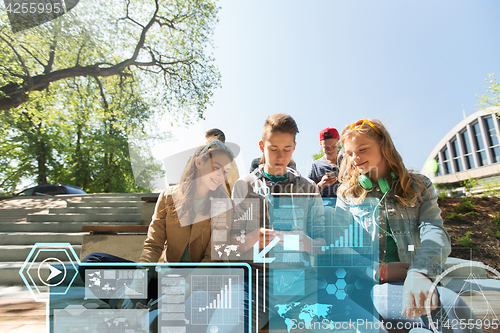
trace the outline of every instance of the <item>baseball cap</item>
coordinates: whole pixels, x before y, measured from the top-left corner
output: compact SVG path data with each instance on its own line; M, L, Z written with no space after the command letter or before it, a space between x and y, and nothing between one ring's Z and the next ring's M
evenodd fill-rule
M339 134L336 128L326 128L320 131L320 141L327 139L331 139L331 138L335 139L339 139Z

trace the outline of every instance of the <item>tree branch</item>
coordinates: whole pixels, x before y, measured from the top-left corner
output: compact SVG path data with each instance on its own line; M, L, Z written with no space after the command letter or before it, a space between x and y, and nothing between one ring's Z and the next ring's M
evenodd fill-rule
M105 109L109 109L109 105L106 99L106 98L103 87L102 83L97 76L94 76L94 78L96 81L99 87L101 96L102 97Z

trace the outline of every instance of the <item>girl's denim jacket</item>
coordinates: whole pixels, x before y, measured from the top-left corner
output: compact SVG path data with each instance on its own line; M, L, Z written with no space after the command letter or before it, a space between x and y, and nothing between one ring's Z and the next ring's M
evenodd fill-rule
M426 275L433 280L445 269L443 265L451 251L451 240L443 225L443 221L441 217L441 211L437 203L437 195L430 180L422 175L416 175L423 180L426 188L422 193L422 199L413 207L407 207L399 203L392 190L378 206L378 223L380 228L373 225L368 225L360 216L356 205L349 205L341 199L337 200L337 205L335 217L335 224L349 220L341 217L343 213L350 212L356 222L362 225L365 230L379 238L379 262L385 257L387 235L380 229L387 230L386 220L388 221L396 242L400 261L411 264L409 270L419 272ZM367 194L367 198L376 198L380 200L384 195L376 185L373 190ZM366 274L375 279L379 264L374 263L373 270L367 270Z

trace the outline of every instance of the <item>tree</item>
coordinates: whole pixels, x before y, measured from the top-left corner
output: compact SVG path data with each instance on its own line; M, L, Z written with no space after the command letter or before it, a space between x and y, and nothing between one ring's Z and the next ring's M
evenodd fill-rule
M0 125L0 188L11 190L24 178L35 176L39 184L50 182L75 184L91 192L120 192L141 190L134 181L127 141L128 133L142 131L147 139L144 127L153 114L170 111L173 121L191 122L193 117L202 117L214 89L219 85L219 75L207 50L218 10L212 1L140 0L113 0L105 2L86 1L67 14L51 22L18 34L9 33L4 14L0 12L0 106L4 121ZM141 183L145 184L159 170L154 166L141 174Z
M490 85L487 89L487 93L488 91L489 95L484 94L480 96L478 96L479 98L480 106L484 107L488 107L493 106L500 107L500 83L497 83L494 74L489 74L487 79L486 80Z
M35 91L45 91L55 82L75 77L92 77L97 80L112 76L133 78L128 83L139 80L143 82L141 92L146 93L153 105L170 110L183 110L186 117L194 111L201 117L212 94L211 90L219 85L219 75L206 48L209 47L218 9L213 2L198 0L109 0L81 2L70 12L52 21L21 33L9 33L5 12L0 14L0 110L7 110L19 106L28 101L31 93ZM152 95L150 88L156 88Z
M324 156L324 152L322 148L321 147L319 152L312 155L314 161L315 161L319 159Z

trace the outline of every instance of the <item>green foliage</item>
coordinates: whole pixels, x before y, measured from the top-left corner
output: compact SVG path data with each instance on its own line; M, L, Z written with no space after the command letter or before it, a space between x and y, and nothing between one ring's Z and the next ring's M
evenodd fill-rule
M458 243L459 245L464 247L471 248L475 246L473 241L471 239L471 232L466 232L463 237L462 237L458 239Z
M476 95L479 97L480 105L483 107L496 106L500 106L500 83L497 83L494 74L489 74L487 79L484 80L488 82L489 86L487 90L488 95L484 94L480 96Z
M463 215L469 216L473 215L478 216L480 215L480 213L476 211L471 211L466 213Z
M76 77L116 77L121 85L135 85L136 92L159 110L172 112L173 121L193 122L193 118L203 118L203 113L210 101L213 89L219 86L220 76L211 53L213 31L217 22L218 6L211 0L160 0L153 2L146 0L89 0L80 2L74 9L57 19L15 34L11 32L4 9L0 10L0 89L6 95L0 98L0 111L19 106L28 101L32 92L43 91L55 82ZM107 93L105 87L101 91Z
M480 197L482 200L489 201L490 200L490 196L486 195L484 195Z
M448 194L444 192L439 192L438 195L438 199L443 199L448 198Z
M465 190L467 193L471 193L471 190L475 188L479 183L478 179L473 178L469 178L462 181L461 184L465 189Z
M152 178L161 171L144 149L138 151L142 167L140 175L136 175L131 165L129 133L141 133L144 142L159 138L148 134L154 118L168 113L171 122L191 123L203 117L203 113L210 101L212 90L219 86L220 76L209 48L219 9L212 0L161 0L154 2L143 0L90 0L81 2L72 10L58 19L12 35L3 7L0 6L0 109L2 119L0 126L0 190L11 192L25 179L38 183L61 183L77 185L89 192L116 192L145 191Z
M476 210L473 203L473 199L470 197L464 197L460 199L460 202L458 206L457 205L457 210L462 213L467 213L471 212L476 211Z
M497 239L500 239L500 231L497 231L495 235L496 240Z
M319 159L325 155L323 150L321 147L319 153L313 154L312 156L314 161Z
M462 220L463 216L462 214L458 213L452 213L448 214L445 218L449 220L453 220L457 221Z
M492 222L496 224L500 224L500 218L498 215L496 218L495 216L492 220Z

